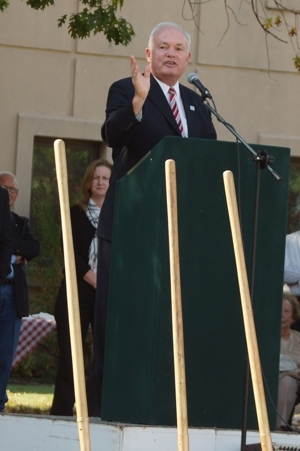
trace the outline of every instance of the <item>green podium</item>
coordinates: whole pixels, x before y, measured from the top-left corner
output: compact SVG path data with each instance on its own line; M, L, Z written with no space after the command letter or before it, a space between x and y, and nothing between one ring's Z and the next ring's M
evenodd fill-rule
M198 427L241 428L245 364L247 352L232 240L223 183L223 171L232 170L239 199L242 230L248 274L251 276L257 164L253 162L251 153L241 144L239 152L235 143L206 140L166 137L134 168L118 182L114 223L105 366L101 416L103 420L150 425L176 425L176 416L171 315L170 282L165 177L165 159L175 159L177 178L179 240L189 426ZM273 167L284 179L279 184L267 169L261 170L259 212L253 303L261 363L268 389L276 406L277 400L283 272L289 171L289 149L263 146L275 159ZM256 412L251 388L249 396L248 429L257 429ZM276 425L276 414L266 394L271 431ZM253 149L258 152L262 147L253 144Z

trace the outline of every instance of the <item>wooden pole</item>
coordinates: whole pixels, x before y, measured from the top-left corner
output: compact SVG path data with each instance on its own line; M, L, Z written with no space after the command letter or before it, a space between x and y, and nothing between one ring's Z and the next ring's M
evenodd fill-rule
M70 211L68 187L68 178L66 160L65 145L63 141L59 139L54 142L54 148L56 169L60 204L62 228L65 271L68 309L72 358L76 408L80 447L80 451L90 451L90 442L89 421L87 407L84 366L81 333L80 315L79 311L78 294L74 253L70 215Z
M224 171L223 176L231 229L240 291L243 315L246 338L255 402L259 428L261 445L262 451L272 451L273 449L269 426L263 382L259 354L255 327L246 269L244 253L238 211L233 175L231 171Z
M178 451L189 451L188 422L186 388L185 368L184 347L183 326L181 297L180 272L179 261L177 200L176 179L176 170L174 160L167 160L165 163L166 179L167 204L169 239L170 265L171 287L172 317L173 339L174 364L175 378L176 409L178 434Z

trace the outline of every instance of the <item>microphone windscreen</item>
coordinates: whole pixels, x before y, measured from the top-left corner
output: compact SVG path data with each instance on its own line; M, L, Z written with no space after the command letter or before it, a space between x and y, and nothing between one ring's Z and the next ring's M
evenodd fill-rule
M193 83L193 80L198 79L198 75L195 73L190 73L187 78L187 80L189 83Z

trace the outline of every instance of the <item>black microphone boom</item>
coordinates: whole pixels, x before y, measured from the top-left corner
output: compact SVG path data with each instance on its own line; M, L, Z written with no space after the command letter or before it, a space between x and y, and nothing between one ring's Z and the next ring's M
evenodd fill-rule
M198 75L195 73L190 73L187 78L187 81L192 84L196 86L200 91L204 97L205 98L213 99L208 89L203 86L199 79Z

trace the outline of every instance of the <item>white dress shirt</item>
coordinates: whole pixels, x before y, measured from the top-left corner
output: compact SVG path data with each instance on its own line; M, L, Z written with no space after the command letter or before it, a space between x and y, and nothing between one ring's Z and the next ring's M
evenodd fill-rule
M172 87L175 89L176 93L176 97L175 97L179 112L184 131L184 136L188 138L188 128L186 116L181 97L180 92L179 86L179 82L175 82L177 83ZM170 86L162 82L155 77L154 77L159 84L164 93L166 98L169 104L170 95L168 93Z
M300 296L300 230L286 236L285 258L284 269L284 281L289 287L292 294L296 296Z

